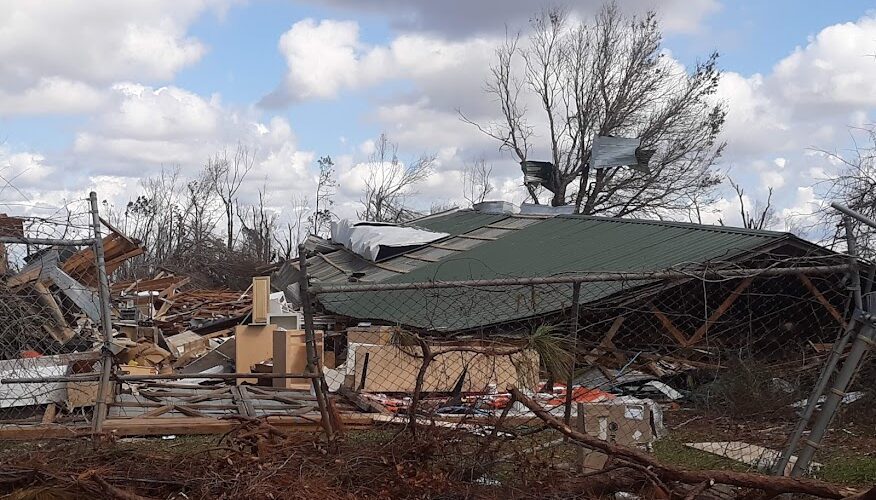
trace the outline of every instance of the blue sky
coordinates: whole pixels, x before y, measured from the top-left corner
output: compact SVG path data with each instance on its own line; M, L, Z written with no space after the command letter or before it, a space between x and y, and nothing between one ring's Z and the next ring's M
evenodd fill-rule
M245 192L251 196L269 178L274 206L281 212L287 199L310 190L316 157L329 154L336 158L341 185L339 208L353 214L370 140L384 130L399 142L403 159L427 151L438 154L440 168L419 190L415 202L421 209L433 202L461 202L460 174L463 163L483 155L496 165L495 196L522 202L516 164L489 140L458 120L456 108L489 118L492 104L482 90L491 55L507 24L526 33L526 19L540 7L556 4L517 0L451 1L444 2L388 0L179 0L132 1L121 8L111 0L83 3L11 1L12 7L0 19L0 81L0 168L18 175L24 191L41 201L95 186L121 202L137 193L139 178L172 163L185 175L193 175L209 153L242 142L259 152L258 168ZM668 0L632 0L621 5L629 13L657 6L666 36L664 48L687 67L717 49L725 75L719 95L730 109L724 135L729 148L720 166L747 183L752 200L764 197L768 186L775 187L779 228L788 228L787 218L820 202L811 185L830 173L831 163L808 148L842 149L849 144L848 127L874 121L876 61L866 55L876 53L876 23L871 2ZM734 198L725 193L711 220L735 218ZM599 2L566 2L573 15L586 19L599 7Z

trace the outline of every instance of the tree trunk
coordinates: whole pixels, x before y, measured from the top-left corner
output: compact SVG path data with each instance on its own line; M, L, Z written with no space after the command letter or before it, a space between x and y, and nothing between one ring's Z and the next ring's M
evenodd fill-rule
M557 187L551 200L551 206L555 207L562 206L566 204L566 185L562 185Z

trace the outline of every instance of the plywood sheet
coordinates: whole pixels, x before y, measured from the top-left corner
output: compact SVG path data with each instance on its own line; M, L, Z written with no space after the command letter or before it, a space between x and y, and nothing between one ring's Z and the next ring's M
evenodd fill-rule
M235 359L236 373L251 374L251 365L273 357L273 332L277 329L276 325L238 325L235 329ZM257 379L237 379L238 386L244 382L256 383Z

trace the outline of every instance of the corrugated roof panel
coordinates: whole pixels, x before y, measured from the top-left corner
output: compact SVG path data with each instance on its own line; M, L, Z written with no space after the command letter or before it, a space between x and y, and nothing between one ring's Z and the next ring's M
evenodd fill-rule
M431 218L420 221L414 221L411 225L432 231L448 233L452 235L456 235L468 232L481 227L487 225L500 221L509 217L507 214L485 214L476 212L469 210L462 210L441 217Z
M516 229L502 229L487 227L483 227L474 230L459 236L464 237L466 236L478 238L496 239L503 236L510 231L518 230Z
M432 246L437 248L441 248L459 251L467 251L486 242L484 240L465 238L460 236L456 236L451 238L433 243Z
M420 257L427 260L434 261L440 260L441 258L458 253L457 251L433 247L429 246L410 253L409 256L413 256Z
M405 274L389 277L385 282L412 282L542 276L579 272L647 272L714 261L732 260L749 251L791 237L783 233L654 221L642 221L580 216L559 216L545 219L506 219L502 224L510 220L534 221L522 229L510 231L493 241L467 240L470 245L463 247L464 238L456 237L441 243L448 246L469 249L434 263L425 263ZM327 307L339 313L361 318L379 319L439 330L468 329L479 325L513 320L558 310L568 305L571 287L527 287L500 292L465 289L424 293L420 291L374 292L326 295L320 298ZM582 285L581 302L590 302L616 293L626 285L616 282L606 283L586 283ZM478 214L462 211L453 214L459 225L465 216L482 221ZM394 305L381 309L383 303ZM467 311L455 311L462 306Z
M534 217L530 216L526 217L516 216L512 216L504 220L489 225L497 228L514 229L519 229L538 222L547 217Z

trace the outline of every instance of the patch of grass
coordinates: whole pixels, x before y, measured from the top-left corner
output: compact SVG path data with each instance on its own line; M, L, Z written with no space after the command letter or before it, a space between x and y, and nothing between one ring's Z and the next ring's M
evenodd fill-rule
M665 438L658 441L654 444L653 453L657 459L669 464L688 469L707 469L726 470L742 472L753 471L752 468L740 462L685 446L683 441L673 438ZM876 483L876 457L859 455L853 456L846 455L827 458L819 461L825 465L813 477L827 482L853 486L862 486Z
M664 438L654 443L654 455L660 461L683 468L696 470L709 469L727 470L743 472L751 470L749 466L727 458L685 446L684 442L669 438Z
M829 482L852 485L867 485L876 483L876 457L866 456L844 456L840 457L833 457L826 460L823 467L814 475L819 479Z

